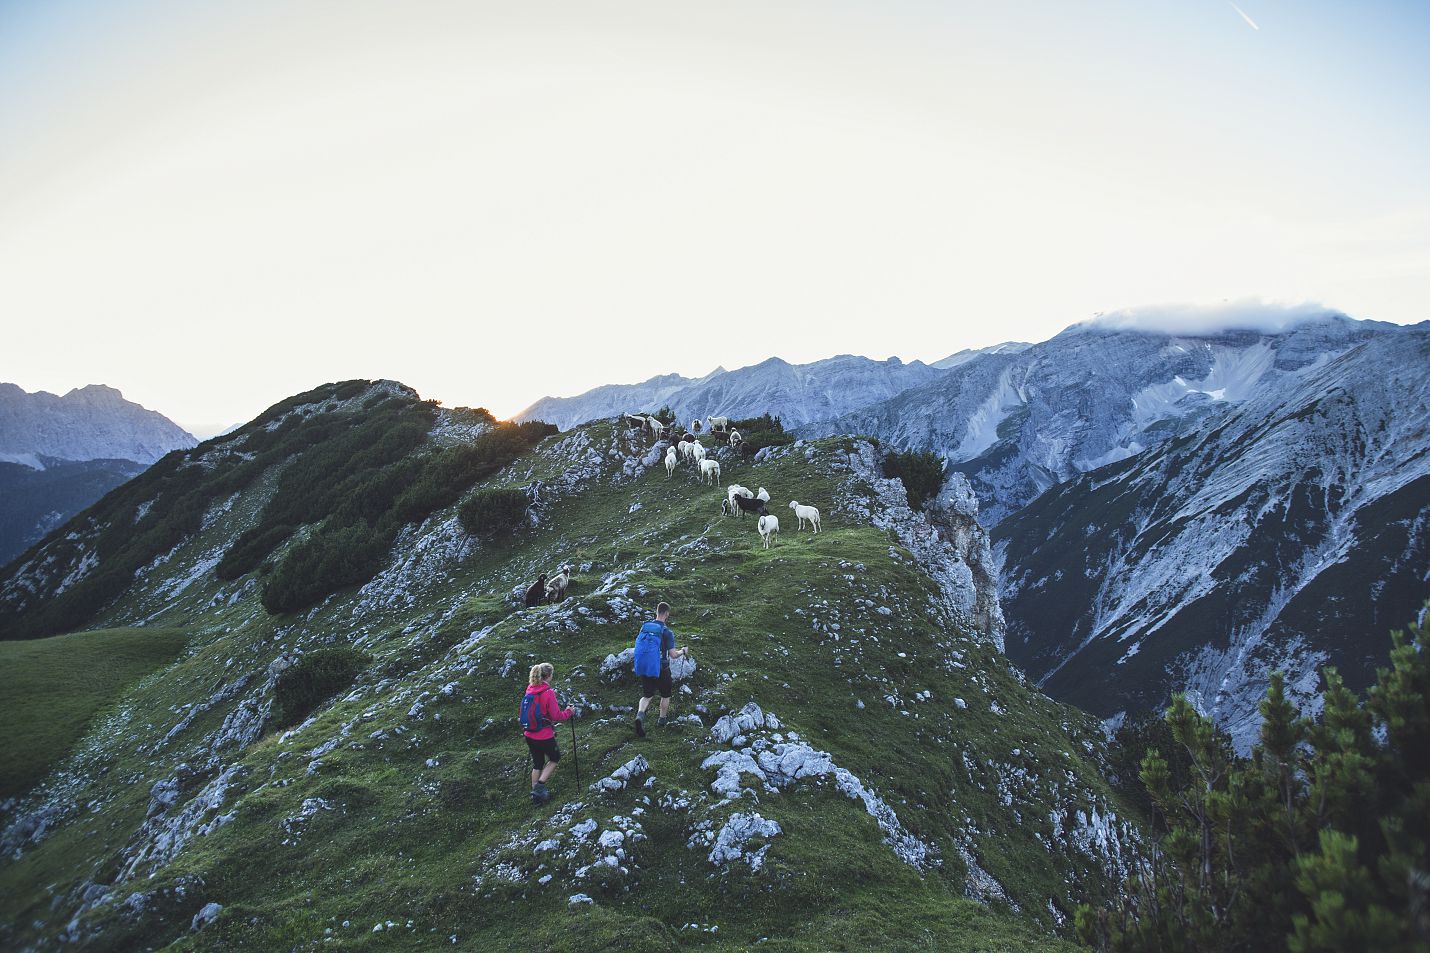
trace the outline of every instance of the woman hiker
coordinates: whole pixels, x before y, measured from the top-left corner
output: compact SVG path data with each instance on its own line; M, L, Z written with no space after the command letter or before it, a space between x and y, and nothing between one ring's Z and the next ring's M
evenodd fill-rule
M670 610L668 603L660 602L657 607L655 620L645 622L636 638L634 650L634 672L641 678L642 690L635 721L635 729L638 736L645 737L644 717L651 700L658 691L661 697L659 708L659 726L667 726L672 686L671 659L689 655L689 648L675 648L675 635L666 623Z
M532 760L531 795L532 803L539 806L551 798L545 782L549 779L561 757L553 725L557 721L564 721L572 717L573 709L561 709L550 683L555 668L549 663L538 663L530 669L528 687L521 706L521 722Z

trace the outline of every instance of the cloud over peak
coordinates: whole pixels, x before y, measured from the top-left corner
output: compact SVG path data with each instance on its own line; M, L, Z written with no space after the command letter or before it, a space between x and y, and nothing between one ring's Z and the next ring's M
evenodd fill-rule
M1348 319L1343 312L1315 302L1288 303L1264 301L1258 298L1244 298L1211 304L1178 303L1143 306L1107 312L1073 326L1072 330L1125 330L1171 334L1212 334L1233 330L1248 330L1266 333L1279 333L1307 323L1334 318Z

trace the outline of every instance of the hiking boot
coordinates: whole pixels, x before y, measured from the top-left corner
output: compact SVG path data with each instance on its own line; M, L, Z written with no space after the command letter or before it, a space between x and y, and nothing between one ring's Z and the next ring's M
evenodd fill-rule
M539 806L544 804L550 799L551 795L549 791L544 784L539 783L536 787L532 789L532 795L533 803Z
M660 718L658 721L658 726L663 728L667 727L673 723L673 719L665 718Z
M646 734L642 718L635 718L635 730L638 737L644 738Z

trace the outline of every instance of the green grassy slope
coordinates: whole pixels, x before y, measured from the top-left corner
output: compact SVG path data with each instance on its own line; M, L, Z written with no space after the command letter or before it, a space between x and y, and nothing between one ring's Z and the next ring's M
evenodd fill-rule
M0 800L15 797L32 788L76 743L96 715L137 679L173 661L182 649L188 635L181 629L127 628L67 635L26 642L0 642L0 724L4 725L6 751L0 763Z
M1100 894L1126 831L1097 766L1097 723L1028 689L993 647L950 608L897 529L880 527L899 486L872 478L853 440L823 440L754 466L728 459L724 481L769 487L785 530L769 550L761 549L753 520L721 517L722 491L641 463L648 448L603 423L547 441L482 486L532 486L538 522L503 543L480 543L461 530L452 507L400 532L390 566L359 591L345 590L308 612L272 617L260 605L255 575L221 583L207 570L261 509L275 477L258 478L104 613L103 618L187 626L196 635L189 656L130 691L120 714L99 726L62 775L87 780L42 788L24 809L55 811L42 838L8 837L0 880L0 946L52 950L62 933L95 951L171 944L170 950L364 949L676 949L1063 949L1057 925L1077 901ZM603 659L626 648L651 607L662 598L675 606L671 624L699 662L676 696L680 724L637 740L629 724L637 690L625 667L602 674ZM562 701L581 705L578 789L571 752L552 781L553 802L537 810L527 801L528 765L515 714L529 664L551 660ZM298 653L331 644L355 644L373 658L350 691L289 732L264 730L275 670ZM740 750L712 734L719 718L753 703L780 720L737 739L752 757L825 753L822 772L788 783L741 774L735 801L718 794L708 757ZM577 567L568 599L558 605L518 610L508 593L562 561ZM753 814L780 827L720 858L714 840ZM796 533L790 498L821 507L825 533ZM640 755L649 769L615 792L590 786ZM208 902L223 905L213 922L190 933L192 917Z

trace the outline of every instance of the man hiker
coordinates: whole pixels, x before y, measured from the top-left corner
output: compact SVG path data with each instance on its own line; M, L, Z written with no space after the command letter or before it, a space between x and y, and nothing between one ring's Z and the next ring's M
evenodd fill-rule
M667 726L672 685L671 659L688 656L689 648L675 648L675 635L666 623L670 610L668 603L660 602L657 607L655 619L644 623L635 640L634 655L634 671L641 678L642 696L639 701L635 724L637 736L645 737L644 717L651 700L659 690L661 698L659 708L659 726Z
M521 720L531 757L533 768L531 775L531 798L534 805L544 804L551 796L545 785L561 758L553 723L570 719L574 709L561 709L550 683L555 668L549 663L540 663L530 667L529 684L521 706Z

